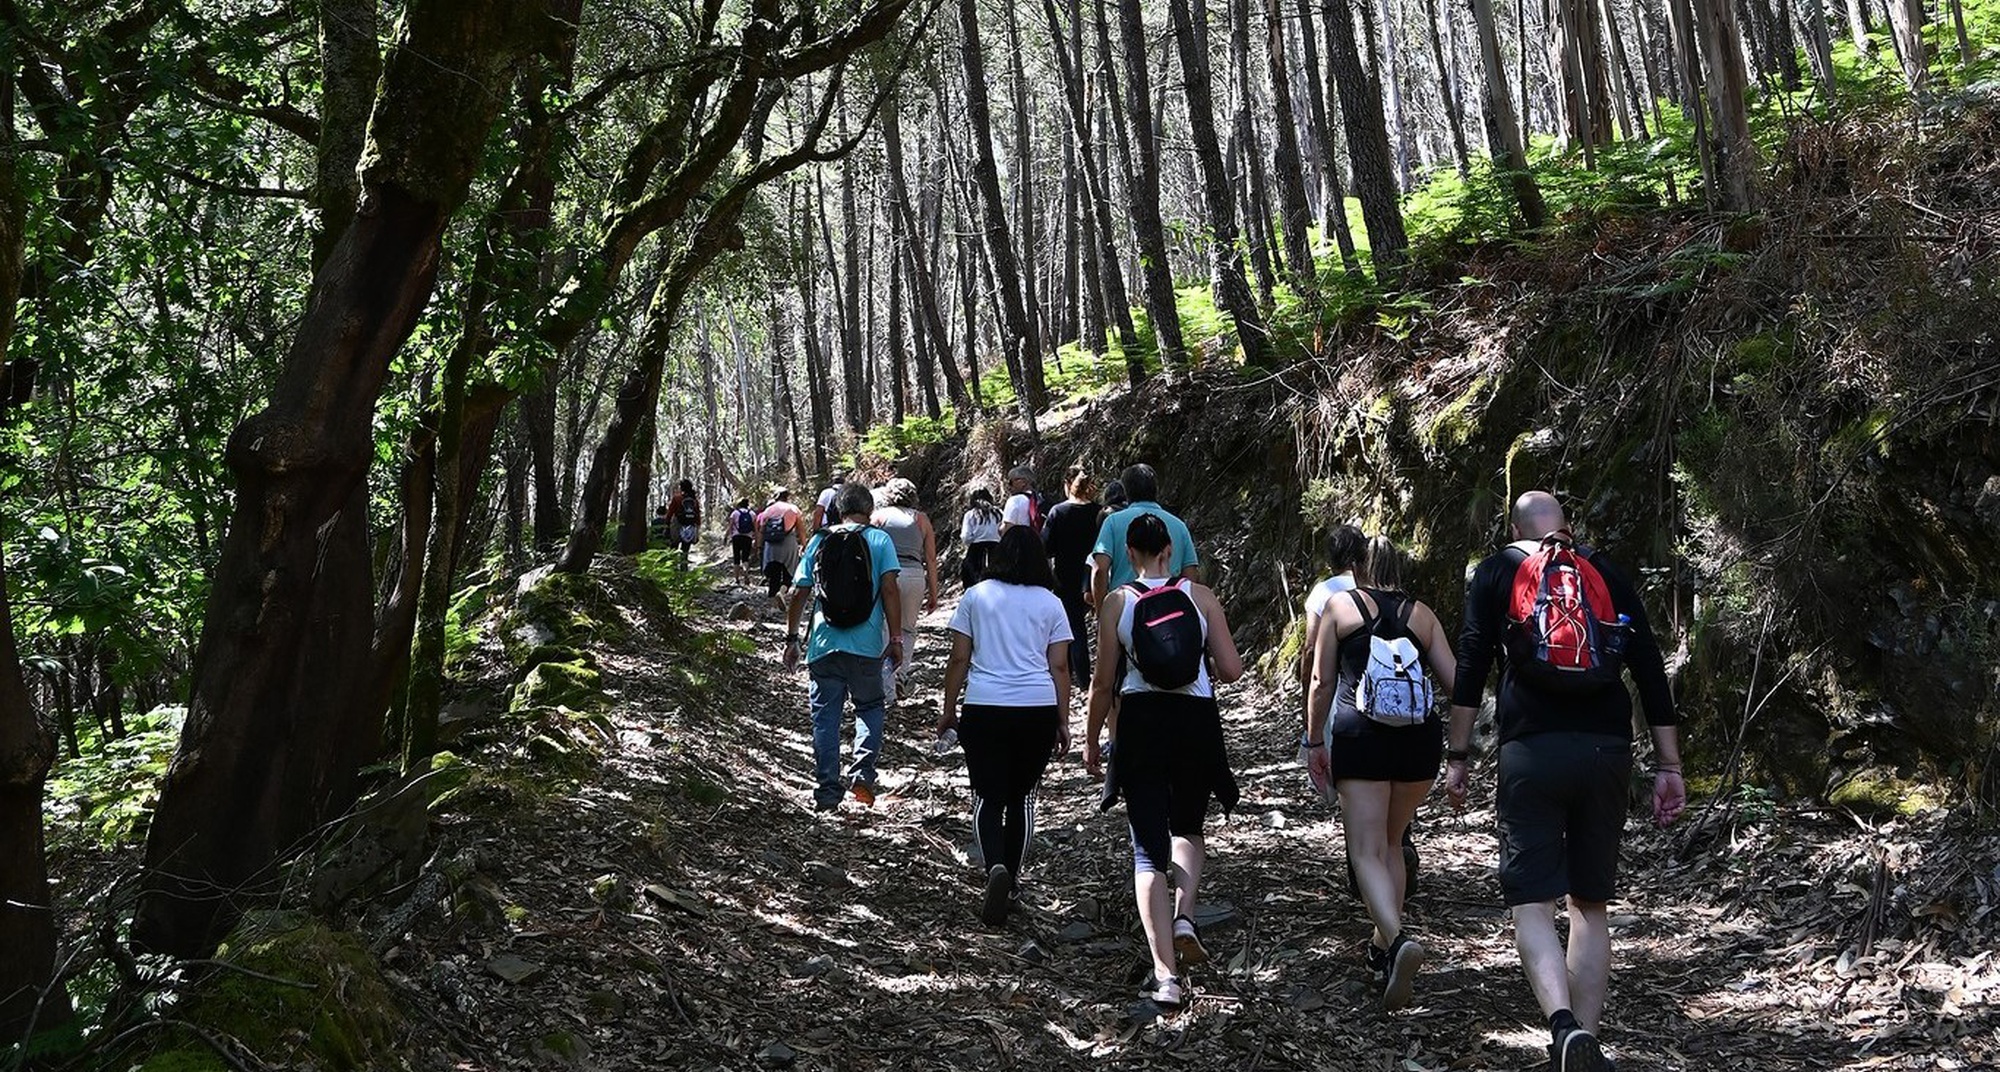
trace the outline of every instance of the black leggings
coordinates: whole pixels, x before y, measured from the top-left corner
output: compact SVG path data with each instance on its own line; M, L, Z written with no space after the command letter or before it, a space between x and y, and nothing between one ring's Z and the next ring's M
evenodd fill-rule
M1170 872L1172 837L1199 838L1219 771L1224 765L1217 708L1213 698L1144 691L1123 694L1116 739L1116 776L1126 804L1135 871Z
M1011 874L1018 877L1033 830L1033 793L1051 758L1057 741L1058 711L1054 705L1027 707L966 704L958 726L975 797L974 810L975 832L987 867L1003 863Z
M963 587L969 588L984 578L991 552L998 546L997 542L970 543L966 545L961 567L961 578Z
M787 569L782 561L773 561L766 564L764 568L767 594L774 597L788 584L791 578L791 571Z
M1069 663L1073 688L1081 690L1089 686L1091 671L1091 645L1094 639L1094 620L1080 585L1072 586L1059 582L1059 586L1064 590L1061 598L1073 636L1069 646Z

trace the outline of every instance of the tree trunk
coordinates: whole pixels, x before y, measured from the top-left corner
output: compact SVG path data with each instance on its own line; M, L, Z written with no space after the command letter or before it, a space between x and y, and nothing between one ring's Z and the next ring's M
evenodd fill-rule
M847 428L858 435L868 427L872 416L866 381L861 331L860 229L857 218L854 163L851 157L843 161L839 170L842 226L841 268L835 275L834 293L841 295L837 307L841 325L840 338L844 376ZM835 259L829 252L828 267L833 272ZM831 243L830 228L827 233Z
M883 111L883 132L893 209L899 220L910 276L913 309L940 356L949 400L955 408L963 409L967 402L965 385L950 357L947 330L937 303L937 285L927 250L912 208L903 167L903 152L899 108L892 106ZM938 409L932 403L930 410L934 417ZM929 373L925 371L924 378L928 389Z
M1381 25L1380 30L1381 65L1377 73L1378 84L1386 91L1386 122L1392 145L1396 179L1400 190L1407 192L1413 188L1411 135L1405 113L1402 85L1402 60L1398 35L1400 18L1396 0L1380 0ZM1360 0L1366 6L1373 0ZM1364 6L1364 19L1369 9Z
M1275 161L1282 209L1280 219L1294 290L1303 297L1317 292L1317 272L1308 231L1311 215L1304 183L1304 163L1297 137L1298 124L1292 101L1288 56L1283 29L1284 17L1280 0L1265 0L1269 73L1274 107L1274 124L1277 130Z
M1151 80L1147 62L1147 39L1138 3L1121 2L1119 24L1125 71L1125 96L1131 146L1126 156L1127 199L1139 251L1146 308L1152 323L1163 369L1180 369L1187 364L1160 208L1161 179L1158 137L1151 105ZM1138 359L1135 351L1128 362L1128 371L1135 386L1143 376L1143 368L1133 369L1130 363ZM1109 0L1097 0L1102 18L1102 5Z
M1235 185L1244 216L1251 266L1257 277L1259 293L1268 304L1276 284L1274 241L1277 228L1262 217L1270 201L1261 140L1255 122L1256 100L1250 70L1250 0L1228 0L1230 24L1230 62L1237 99L1232 118L1231 157L1225 171L1240 178ZM1219 294L1221 287L1220 263L1211 256L1211 286ZM1239 180L1247 176L1247 184Z
M1505 172L1518 209L1529 230L1539 229L1547 219L1545 205L1525 157L1521 131L1513 113L1513 100L1506 81L1505 62L1500 50L1497 24L1491 0L1470 0L1479 43L1486 88L1484 113L1495 158Z
M1334 99L1335 90L1321 61L1312 9L1313 0L1297 0L1300 37L1309 70L1308 84L1314 137L1321 158L1323 231L1335 236L1343 266L1349 272L1358 271L1358 260L1345 205L1345 184L1342 178L1343 165L1333 134L1331 113L1337 103Z
M1076 0L1071 0L1070 13L1074 54L1063 50L1054 0L1044 0L1044 9L1058 61L1058 72L1063 82L1072 135L1076 139L1085 185L1086 216L1090 219L1085 235L1095 240L1092 255L1098 271L1094 272L1103 304L1107 329L1116 327L1122 349L1129 355L1137 350L1138 343L1117 248L1110 207L1111 198L1107 178L1098 163L1099 155L1091 136L1091 124L1081 68L1080 11ZM1107 66L1099 74L1109 93L1116 94L1116 83ZM1100 338L1097 348L1101 353L1104 344Z
M1922 30L1925 23L1923 0L1886 0L1893 44L1908 87L1912 93L1919 93L1927 86L1929 75Z
M1205 5L1199 13L1201 24L1197 25L1189 0L1169 0L1168 6L1174 25L1184 77L1189 127L1203 179L1211 236L1210 252L1217 282L1218 305L1232 315L1247 365L1265 367L1271 362L1269 333L1246 278L1241 254L1238 248L1232 186L1215 130L1211 75L1207 48Z
M980 35L976 0L958 0L966 90L965 111L971 127L974 178L983 214L982 237L999 292L997 298L1007 336L1003 346L1019 365L1022 355L1038 355L1042 347L1034 324L1029 318L1023 288L1033 281L1024 281L1007 218L1005 200L999 184L988 93L988 81ZM1038 411L1046 406L1045 388L1038 378L1028 378L1028 369L1023 367L1017 389L1024 407Z
M1470 174L1470 157L1462 119L1459 95L1454 84L1452 65L1446 59L1444 40L1446 35L1441 25L1436 0L1422 0L1430 45L1438 77L1440 93L1453 146L1455 166L1462 180Z
M1711 205L1729 211L1747 211L1755 207L1756 150L1749 131L1745 98L1749 84L1740 37L1730 0L1669 0L1669 10L1676 18L1690 86L1702 86L1702 93L1690 93L1691 105L1698 113L1694 132L1701 151L1705 181Z
M389 363L417 322L435 284L443 230L482 160L488 130L506 95L502 79L536 3L413 2L385 68L371 121L360 211L317 271L307 309L267 407L238 425L225 454L237 484L235 513L218 564L194 669L191 707L148 839L145 880L132 934L140 948L183 956L204 956L227 931L244 897L256 896L273 863L352 802L360 763L380 746L381 712L359 695L373 643L366 476L373 455L372 422Z
M1355 192L1361 203L1364 224L1369 237L1372 258L1378 277L1393 275L1406 262L1407 238L1403 225L1379 86L1369 80L1356 41L1351 0L1323 0L1322 14L1329 43L1329 60L1338 92L1348 148L1353 165Z
M320 226L315 230L312 264L321 265L354 215L361 190L356 165L361 156L381 68L378 16L381 0L320 0L318 20L322 65L318 154L316 160L315 202L321 213Z
M1037 297L1039 251L1036 222L1038 209L1034 196L1034 162L1031 126L1032 108L1025 74L1017 4L1009 2L1001 4L1009 46L1010 83L1013 97L1015 171L1013 187L1016 198L1024 316L1031 329L1026 338L1029 344L1021 349L1023 373L1033 385L1037 398L1044 394L1043 352L1054 348L1048 339L1049 325L1044 305Z
M1977 59L1977 54L1970 41L1963 9L1963 0L1947 0L1954 29L1961 66L1969 69ZM1824 18L1813 20L1819 32L1824 33Z
M1851 38L1857 53L1863 57L1872 57L1874 53L1874 44L1871 35L1872 28L1868 11L1866 0L1846 0L1845 12Z
M900 426L908 416L906 398L908 358L905 349L904 328L903 273L899 266L901 258L895 255L905 244L900 217L892 213L890 255L887 262L888 280L887 307L887 361L889 365L892 421Z
M1597 11L1601 18L1602 35L1608 49L1609 81L1613 93L1621 138L1646 137L1645 120L1640 110L1640 93L1629 61L1611 0L1599 0Z

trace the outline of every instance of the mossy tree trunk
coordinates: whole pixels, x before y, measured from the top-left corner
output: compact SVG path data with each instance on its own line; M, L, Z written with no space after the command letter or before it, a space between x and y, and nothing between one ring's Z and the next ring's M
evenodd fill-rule
M190 710L148 840L142 896L133 927L134 944L152 951L195 957L210 952L278 861L353 801L359 766L380 748L382 710L367 700L373 637L372 581L366 513L375 408L392 359L408 337L435 287L445 226L466 195L502 100L505 75L535 30L548 28L533 0L415 0L386 62L369 123L357 212L317 270L303 319L265 407L236 427L224 453L238 489L194 663Z
M56 740L33 711L12 629L4 554L0 554L0 951L0 1043L18 1040L30 1026L65 1023L71 1016L70 1004L56 977L57 930L46 869L42 810L45 779L56 754ZM28 369L5 360L23 280L25 198L17 182L13 67L16 57L9 38L0 38L0 422L7 421L11 407L27 400L32 383Z

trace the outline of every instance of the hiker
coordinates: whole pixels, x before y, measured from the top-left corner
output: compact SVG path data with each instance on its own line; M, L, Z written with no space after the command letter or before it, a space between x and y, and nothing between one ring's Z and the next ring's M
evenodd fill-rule
M963 515L960 536L964 546L961 568L962 587L968 590L984 576L988 558L1000 539L1001 513L994 505L991 492L983 488L971 492L968 508Z
M648 546L671 544L675 535L670 507L667 503L657 506L648 526Z
M678 547L682 567L687 566L690 549L698 539L701 514L698 494L691 479L682 479L669 505L669 512L672 519L673 533L672 543Z
M1121 479L1112 479L1104 487L1104 502L1099 512L1098 520L1100 527L1105 519L1130 505L1130 500Z
M892 666L884 663L884 686L891 702L899 698L913 666L917 628L920 614L935 610L938 604L936 533L927 514L915 508L918 491L912 481L896 476L874 492L875 509L869 522L890 536L900 565L897 584L900 590L901 620L891 624L891 631L902 638L903 651L901 660Z
M1001 530L1003 534L1009 528L1016 525L1026 526L1040 534L1043 516L1041 497L1034 487L1034 471L1029 465L1017 465L1008 472L1007 477L1010 494L1003 508Z
M1336 595L1355 588L1354 571L1358 568L1367 546L1367 539L1363 531L1350 523L1335 528L1327 543L1328 562L1332 574L1312 586L1304 601L1305 632L1296 670L1302 693L1309 695L1315 654L1322 618ZM1335 796L1332 785L1313 780L1302 748L1298 758L1315 790L1325 802L1333 803ZM1302 712L1302 734L1308 719Z
M789 489L780 486L775 491L771 502L756 517L757 545L764 574L768 597L774 601L781 599L779 594L790 582L799 560L799 527L802 513L789 500Z
M1040 532L1052 565L1056 593L1065 608L1073 637L1068 654L1071 681L1088 684L1090 672L1088 587L1090 554L1100 523L1100 505L1094 501L1095 483L1083 465L1071 466L1064 486L1068 497L1049 511Z
M1003 534L984 579L965 592L949 623L952 647L946 670L938 733L958 730L974 794L974 832L987 873L980 918L991 926L1004 923L1018 896L1023 863L1034 826L1033 793L1052 757L1066 753L1071 743L1068 703L1072 685L1067 652L1074 642L1064 606L1051 590L1054 582L1041 541L1030 527L1017 525Z
M1124 551L1129 523L1146 514L1156 515L1166 526L1171 537L1170 576L1197 579L1200 561L1187 525L1157 503L1157 476L1152 466L1141 463L1127 468L1120 476L1121 489L1131 498L1128 505L1104 518L1091 551L1091 606L1102 608L1106 592L1131 582L1135 577L1134 566Z
M1453 806L1464 806L1470 781L1468 748L1488 674L1498 654L1502 669L1496 696L1498 755L1495 791L1500 850L1498 877L1513 918L1517 949L1530 986L1551 1029L1550 1058L1555 1072L1610 1068L1597 1037L1611 966L1606 904L1614 897L1632 761L1631 699L1621 673L1630 669L1653 743L1652 806L1657 825L1673 823L1685 806L1675 705L1661 655L1641 600L1626 575L1602 555L1576 543L1557 498L1545 491L1530 491L1515 502L1510 522L1515 541L1481 561L1468 584L1452 701L1445 785ZM1566 949L1553 918L1557 901L1566 896L1569 925Z
M881 660L902 658L902 638L888 630L887 622L901 622L900 590L894 579L900 570L895 546L887 534L868 525L874 495L864 484L850 483L839 489L833 508L839 521L816 532L800 557L788 606L784 665L789 672L798 669L801 649L800 620L809 596L814 606L804 647L816 772L815 807L822 812L837 808L844 795L843 784L862 805L872 805L877 795L877 763L883 746L884 696ZM855 725L853 759L844 772L840 766L840 720L847 702L852 701Z
M1106 594L1098 618L1098 657L1085 737L1084 763L1093 776L1102 776L1103 748L1099 739L1118 694L1122 706L1103 806L1123 794L1134 852L1135 894L1153 965L1141 995L1164 1007L1179 1006L1185 993L1180 969L1208 959L1194 920L1204 861L1203 824L1211 795L1229 811L1237 801L1237 789L1229 766L1213 686L1240 678L1243 667L1222 608L1211 590L1186 578L1173 568L1177 553L1168 523L1159 514L1143 513L1120 527L1135 580Z
M816 533L838 516L833 510L837 494L846 480L841 473L835 471L828 485L819 492L811 513L811 532Z
M1381 984L1384 1010L1394 1011L1407 1005L1426 950L1404 927L1401 916L1408 885L1402 840L1412 818L1437 778L1442 750L1442 720L1434 709L1436 695L1423 669L1427 663L1448 695L1456 666L1450 639L1431 608L1402 591L1403 556L1385 536L1369 539L1357 584L1330 599L1317 629L1305 733L1300 743L1315 784L1331 784L1338 791L1347 858L1374 929L1366 959Z
M750 509L750 499L741 497L735 504L727 519L731 542L732 562L740 585L748 587L753 553L755 548L757 522L755 513Z

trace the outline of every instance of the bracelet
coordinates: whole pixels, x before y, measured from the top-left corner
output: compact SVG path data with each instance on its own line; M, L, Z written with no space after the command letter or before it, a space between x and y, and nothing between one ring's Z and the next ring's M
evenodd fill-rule
M1672 774L1678 777L1683 775L1681 769L1678 765L1657 765L1654 772L1656 776L1660 774Z
M1448 761L1457 762L1466 762L1469 758L1469 751L1465 750L1447 748L1444 752L1445 757Z
M1325 740L1301 740L1298 745L1303 749L1307 749L1320 748L1325 746Z
M786 635L786 641L787 645L796 645L800 642L800 638L798 634L794 633Z

